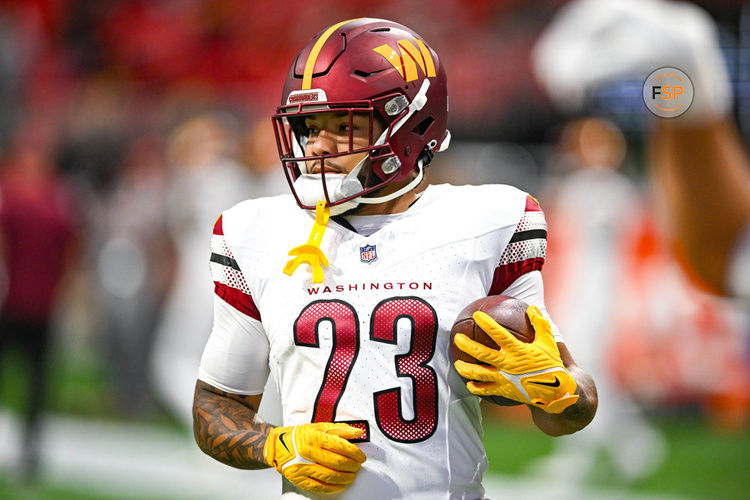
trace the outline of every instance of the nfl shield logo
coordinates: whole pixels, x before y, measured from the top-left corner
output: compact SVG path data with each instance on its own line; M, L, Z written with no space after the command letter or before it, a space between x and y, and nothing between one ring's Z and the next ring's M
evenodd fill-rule
M360 258L362 262L369 263L377 259L377 253L375 245L366 245L360 248Z

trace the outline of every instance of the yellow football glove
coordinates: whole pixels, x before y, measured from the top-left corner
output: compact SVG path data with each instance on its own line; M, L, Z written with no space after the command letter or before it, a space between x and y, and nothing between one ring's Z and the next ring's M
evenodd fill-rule
M466 383L469 391L480 396L501 396L538 407L549 413L560 413L578 400L575 381L563 364L548 322L535 306L529 306L526 312L535 330L535 339L533 343L526 343L519 340L485 313L475 312L472 319L502 348L497 350L485 346L462 334L457 334L454 341L457 347L481 362L492 366L469 363L459 360L454 363L455 368L462 377L472 380Z
M360 438L365 431L342 423L326 423L320 422L287 427L277 427L272 430L264 445L264 457L268 464L274 467L294 485L308 491L331 494L340 492L353 482L366 457L358 447L346 440Z

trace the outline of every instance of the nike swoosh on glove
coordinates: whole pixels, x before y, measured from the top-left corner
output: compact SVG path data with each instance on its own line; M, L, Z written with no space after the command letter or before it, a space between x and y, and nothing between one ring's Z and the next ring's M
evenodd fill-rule
M481 344L462 334L456 334L454 341L458 348L486 365L456 361L454 365L458 373L469 381L466 386L471 393L481 396L501 396L538 407L548 413L560 413L577 402L579 396L575 394L577 384L563 364L549 323L535 306L529 306L526 312L535 330L535 340L531 343L522 342L486 314L478 311L473 314L473 319L501 348L496 350Z
M327 423L319 422L286 427L277 427L272 430L265 443L264 456L268 464L272 466L292 483L303 490L328 494L341 492L354 481L362 463L366 460L366 456L358 447L346 440L360 438L365 431L343 423Z

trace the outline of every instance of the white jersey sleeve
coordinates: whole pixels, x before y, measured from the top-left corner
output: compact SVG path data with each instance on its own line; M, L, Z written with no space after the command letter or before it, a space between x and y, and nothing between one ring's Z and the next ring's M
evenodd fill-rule
M225 391L244 395L261 394L269 374L269 342L260 320L260 314L255 304L245 279L224 238L221 216L215 223L211 246L211 273L215 288L214 305L214 320L212 330L201 360L198 378L203 381Z
M524 211L514 230L513 234L498 263L488 295L506 295L522 300L530 305L535 305L550 323L555 340L559 342L563 340L558 328L551 319L546 309L544 301L544 290L541 270L546 257L547 243L547 226L544 213L537 201L532 196L527 196Z
M525 208L523 213L515 228L510 240L503 252L496 267L488 295L499 295L521 276L532 271L541 270L546 257L547 243L547 226L544 213L536 200L532 196L527 196Z

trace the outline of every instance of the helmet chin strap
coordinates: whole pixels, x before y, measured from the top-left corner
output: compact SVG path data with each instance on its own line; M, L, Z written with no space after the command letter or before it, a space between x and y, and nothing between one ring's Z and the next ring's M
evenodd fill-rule
M353 199L354 202L365 204L380 204L394 199L408 192L416 187L423 179L423 171L422 160L417 161L418 174L411 182L394 192L384 196L372 198L360 197Z

